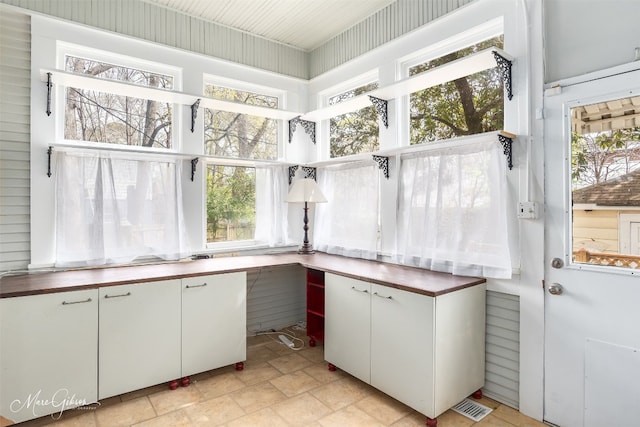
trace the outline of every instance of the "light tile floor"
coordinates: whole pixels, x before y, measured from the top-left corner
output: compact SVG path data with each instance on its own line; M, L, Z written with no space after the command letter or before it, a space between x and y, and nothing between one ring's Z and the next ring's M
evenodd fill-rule
M341 371L329 372L323 358L322 346L306 347L299 351L293 351L278 341L276 336L263 335L248 338L247 359L244 371L237 371L231 366L191 376L192 385L171 391L165 383L101 401L99 406L80 410L66 410L58 421L47 416L21 424L20 427L37 427L48 425L59 427L107 427L130 426L142 427L189 426L261 427L274 426L346 427L353 426L424 426L426 418L412 409ZM477 423L451 410L438 417L438 427L494 426L499 427L525 426L530 427L545 425L523 415L516 410L485 397L480 402L494 411ZM289 330L301 338L306 338L303 331Z

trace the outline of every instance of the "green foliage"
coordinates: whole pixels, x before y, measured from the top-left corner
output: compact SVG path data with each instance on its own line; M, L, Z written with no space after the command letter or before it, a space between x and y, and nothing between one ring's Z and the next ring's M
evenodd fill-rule
M378 119L375 107L371 106L355 112L347 113L330 119L330 158L339 157L366 152L376 151L379 146L379 130ZM332 105L342 101L362 94L377 88L378 83L371 83L346 92L331 98L329 103Z
M248 239L253 238L253 231L255 227L255 169L251 168L212 165L207 168L207 241ZM229 228L250 230L250 235L234 236L219 236L219 230L225 228Z
M573 188L580 188L602 182L620 176L629 172L637 166L637 160L640 153L640 127L623 129L585 134L573 132L571 138L571 155L572 169L571 173Z
M504 90L498 69L494 68L420 91L413 93L410 98L410 143L416 144L461 136L482 133L502 129L504 113ZM435 68L493 46L502 47L502 37L483 42L411 68L410 74L415 75Z

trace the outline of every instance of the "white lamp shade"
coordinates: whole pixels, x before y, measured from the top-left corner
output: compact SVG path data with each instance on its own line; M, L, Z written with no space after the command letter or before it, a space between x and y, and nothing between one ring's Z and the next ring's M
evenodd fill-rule
M286 200L288 203L301 203L305 202L318 203L324 203L328 201L320 189L315 180L308 178L295 180Z

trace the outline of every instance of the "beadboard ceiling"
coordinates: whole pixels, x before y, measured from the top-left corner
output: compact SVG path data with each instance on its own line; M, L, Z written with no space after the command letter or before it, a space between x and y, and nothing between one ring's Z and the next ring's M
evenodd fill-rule
M313 50L332 38L397 0L142 0L207 21L213 22L307 51Z

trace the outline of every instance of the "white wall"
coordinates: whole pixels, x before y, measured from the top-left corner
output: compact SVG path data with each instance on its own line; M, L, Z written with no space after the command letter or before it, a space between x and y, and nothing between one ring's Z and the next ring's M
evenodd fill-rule
M46 86L41 80L41 69L56 69L61 59L58 49L58 42L64 42L172 66L180 69L183 75L182 92L200 94L203 90L203 75L208 74L256 85L266 86L285 92L285 109L295 111L302 110L306 101L307 85L306 81L160 45L39 16L32 16L31 110L31 268L50 266L54 261L55 240L54 191L55 176L47 177L47 147L56 142L56 135L61 135L63 100L64 94L61 88L55 88L52 106L58 105L60 109L54 109L50 117L45 114L46 98ZM199 162L194 182L186 179L183 186L184 212L192 252L201 251L204 247L205 218L204 213L204 185L203 162ZM191 109L187 106L175 109L174 126L177 131L178 145L181 152L196 155L203 153L203 110L199 113L194 134L190 132ZM185 160L184 173L190 174L189 160ZM293 150L285 140L284 150ZM282 133L286 135L286 124L282 122ZM301 155L293 152L293 157Z
M545 32L545 82L553 82L628 63L640 59L640 50L637 54L635 49L640 49L640 1L634 0L544 0Z

